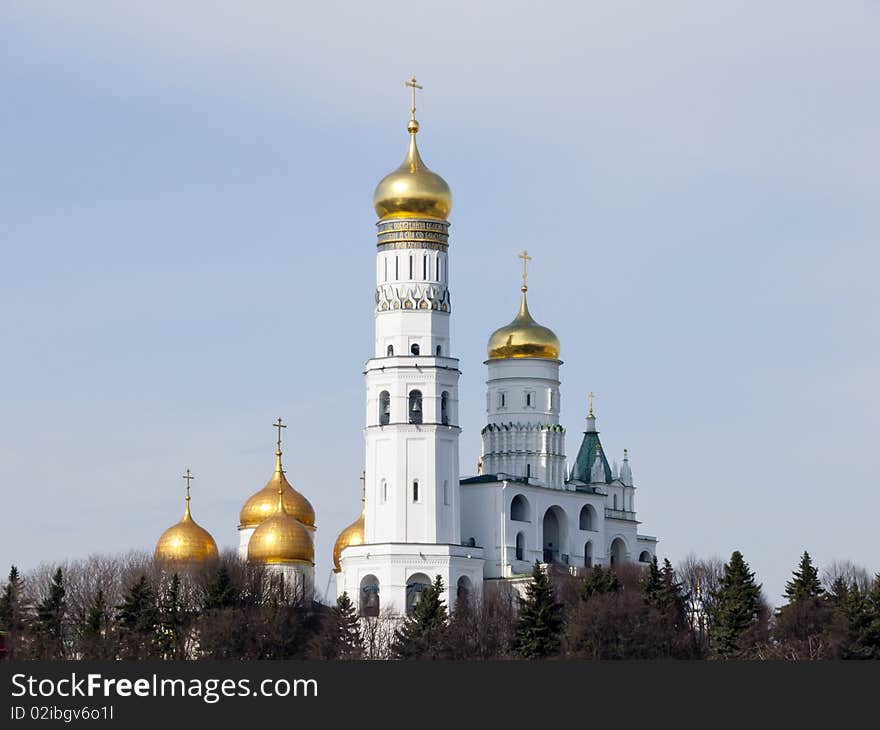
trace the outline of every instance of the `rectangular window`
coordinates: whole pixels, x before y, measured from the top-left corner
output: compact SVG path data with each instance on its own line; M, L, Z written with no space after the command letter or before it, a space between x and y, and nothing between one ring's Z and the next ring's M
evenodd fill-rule
M395 256L395 280L399 280L399 257Z
M426 253L423 257L423 280L427 280L428 276L427 267L428 269L428 257Z
M414 480L412 485L413 493L413 502L419 502L419 484L418 480Z

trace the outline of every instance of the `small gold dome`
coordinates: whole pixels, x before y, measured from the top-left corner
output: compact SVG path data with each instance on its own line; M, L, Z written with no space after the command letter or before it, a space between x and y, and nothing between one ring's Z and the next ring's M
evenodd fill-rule
M262 521L251 536L248 543L247 558L249 562L269 565L288 564L305 564L314 565L314 544L309 530L300 522L286 511L283 491L280 487L276 493L275 511L271 516Z
M315 512L308 499L292 487L285 476L282 466L280 450L276 454L276 465L274 474L265 487L250 497L242 508L240 514L240 528L249 528L257 526L275 513L277 506L277 495L280 485L283 495L285 512L307 527L314 529L315 525Z
M181 521L166 530L160 537L155 548L154 557L157 561L164 561L185 564L203 563L218 557L218 549L215 541L209 532L197 524L191 516L189 491L187 488L186 505L185 512Z
M446 220L451 212L452 196L449 186L441 176L429 170L421 158L417 147L416 134L420 126L415 119L411 119L408 124L410 140L406 158L398 168L384 177L377 186L374 195L374 208L380 220L409 217L426 218Z
M535 322L528 309L526 295L527 287L523 286L520 312L510 324L495 331L488 340L488 359L527 358L535 358L558 359L560 352L560 341L553 331Z
M341 571L340 559L343 549L349 546L364 544L365 526L365 515L362 507L362 511L358 519L345 528L339 535L335 543L333 550L333 556L334 568L333 572L337 573Z

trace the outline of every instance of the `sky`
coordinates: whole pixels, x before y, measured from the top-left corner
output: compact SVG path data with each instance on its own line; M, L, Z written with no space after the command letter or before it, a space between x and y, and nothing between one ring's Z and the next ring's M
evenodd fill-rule
M691 552L710 558L741 550L774 604L804 548L822 565L846 559L880 572L880 495L875 451L880 425L878 316L880 121L880 2L845 2L457 2L443 3L139 2L7 0L0 6L0 334L0 571L99 553L146 549L183 513L183 470L193 469L193 515L224 546L236 545L238 509L272 475L276 417L284 417L288 478L316 507L317 588L328 587L334 537L359 514L364 412L363 364L372 352L375 235L372 188L404 158L409 98L403 82L414 73L425 87L418 100L422 157L453 187L450 256L453 353L461 359L461 466L474 473L485 416L485 346L488 335L517 313L521 249L531 252L530 309L562 339L562 415L571 462L579 446L590 389L607 453L631 452L641 532L659 537L658 554L677 562Z

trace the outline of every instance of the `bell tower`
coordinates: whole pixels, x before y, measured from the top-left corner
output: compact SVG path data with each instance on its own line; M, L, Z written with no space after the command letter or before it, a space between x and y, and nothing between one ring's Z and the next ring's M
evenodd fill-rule
M347 547L342 552L339 591L347 590L352 597L361 593L361 579L377 580L381 604L400 612L412 604L417 585L406 573L418 572L418 586L440 574L448 588L462 570L455 565L467 551L461 547L459 487L458 360L452 356L450 333L451 302L449 286L448 233L452 198L448 183L424 164L417 147L416 90L421 88L414 77L405 83L411 92L408 149L403 163L379 182L374 195L374 206L378 216L374 308L375 337L373 357L366 362L364 545ZM482 564L471 549L467 573L469 584L482 578Z

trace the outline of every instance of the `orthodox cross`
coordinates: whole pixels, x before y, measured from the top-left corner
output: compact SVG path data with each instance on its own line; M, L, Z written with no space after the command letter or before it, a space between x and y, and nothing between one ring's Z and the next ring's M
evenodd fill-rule
M411 88L411 119L415 121L416 101L416 89L422 90L424 86L417 84L415 75L411 79L405 82L405 86Z
M190 483L195 477L191 475L190 468L186 468L186 474L182 477L186 482L186 500L189 501L190 499Z
M594 416L593 409L593 400L595 396L595 395L591 390L588 394L589 402L589 417L593 417Z
M276 423L272 425L278 430L277 447L279 453L281 450L281 429L288 427L282 423L282 419L279 417Z
M523 260L523 283L522 287L523 291L527 291L527 267L528 261L532 260L532 257L528 255L527 249L517 256Z

